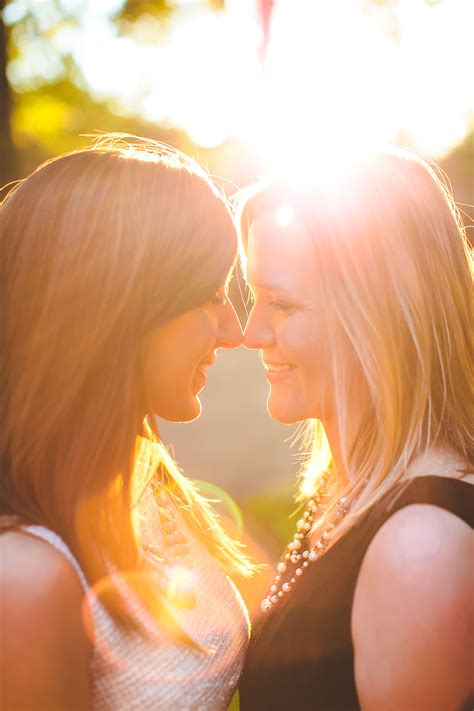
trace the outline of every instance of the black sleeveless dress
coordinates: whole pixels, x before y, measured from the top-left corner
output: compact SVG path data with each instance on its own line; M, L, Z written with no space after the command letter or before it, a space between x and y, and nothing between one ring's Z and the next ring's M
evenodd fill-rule
M363 559L370 543L380 527L397 511L411 504L431 504L451 512L473 527L474 523L474 486L461 480L432 476L417 478L395 487L365 514L363 518L322 557L308 567L303 578L298 582L283 604L261 619L254 632L239 689L241 711L351 711L360 709L354 675L354 652L351 635L351 614L355 589ZM471 709L470 700L462 708Z

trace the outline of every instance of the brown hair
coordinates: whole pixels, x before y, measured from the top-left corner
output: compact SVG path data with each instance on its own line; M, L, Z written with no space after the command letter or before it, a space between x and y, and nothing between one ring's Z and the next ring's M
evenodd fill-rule
M186 505L192 524L203 533L209 549L228 571L247 575L253 567L239 545L224 532L212 510L180 472L157 438L149 413L138 366L139 349L146 333L153 327L211 299L224 282L236 256L236 234L227 205L202 169L184 154L156 142L123 135L104 136L91 147L45 162L9 194L0 208L1 282L1 327L4 349L1 366L1 445L0 512L17 523L42 524L58 533L79 559L91 585L114 569L129 571L139 567L137 536L131 516L137 491L156 475L166 478L173 494ZM135 476L137 439L142 434L154 453L141 458L139 477Z

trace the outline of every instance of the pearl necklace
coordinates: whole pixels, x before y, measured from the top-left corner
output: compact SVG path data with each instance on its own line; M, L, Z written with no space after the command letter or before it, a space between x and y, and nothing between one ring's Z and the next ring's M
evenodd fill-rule
M173 503L166 494L164 485L160 482L154 481L152 485L156 502L159 508L159 523L163 542L161 546L155 543L147 542L143 544L144 551L153 557L153 572L159 576L160 592L167 597L168 601L174 606L179 608L190 609L194 608L196 604L196 595L186 578L191 577L186 575L186 568L191 568L190 545L186 536L178 530L178 526L175 519L175 511ZM175 575L178 568L179 574Z
M261 611L267 613L289 592L311 563L321 557L328 548L332 531L341 521L349 509L349 501L345 496L336 503L334 518L326 526L323 533L311 548L307 539L313 526L315 515L319 510L330 476L326 471L321 477L319 486L314 497L308 501L302 518L297 521L295 534L283 553L277 566L277 573L274 577L268 596L261 601Z

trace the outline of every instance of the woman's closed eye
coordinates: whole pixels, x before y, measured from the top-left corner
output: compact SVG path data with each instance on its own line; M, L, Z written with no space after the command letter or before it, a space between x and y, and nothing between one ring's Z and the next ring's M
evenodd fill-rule
M287 312L295 309L296 305L291 303L280 300L273 300L268 303L269 307L277 311L283 312Z

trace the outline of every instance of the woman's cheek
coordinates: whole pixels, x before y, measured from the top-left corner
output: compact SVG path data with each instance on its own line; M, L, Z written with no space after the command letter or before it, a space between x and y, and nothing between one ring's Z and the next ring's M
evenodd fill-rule
M320 371L324 364L325 340L314 314L305 312L299 312L289 319L287 326L286 339L288 343L288 347L294 355L297 360L297 364L306 371L312 372L316 370Z
M218 318L215 309L211 303L210 305L204 308L196 325L196 330L195 334L196 338L206 342L216 338L218 329Z
M285 315L280 322L278 331L279 335L279 342L284 352L296 366L303 356L304 358L305 344L305 333L301 323L301 318L296 314Z

